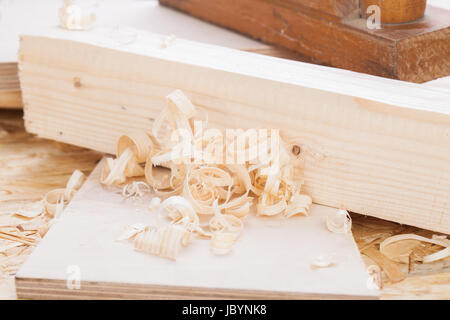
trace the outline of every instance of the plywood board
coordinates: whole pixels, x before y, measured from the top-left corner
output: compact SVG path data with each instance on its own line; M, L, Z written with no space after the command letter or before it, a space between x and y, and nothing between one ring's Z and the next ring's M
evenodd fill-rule
M334 213L336 209L316 205L312 208L311 216L287 219L279 217L259 218L251 214L245 220L245 231L228 256L217 256L210 253L208 240L195 239L191 245L183 249L176 262L134 251L132 244L114 241L122 229L129 224L140 222L156 225L156 213L149 213L146 209L152 195L139 199L124 200L119 188L106 189L99 184L100 163L64 212L62 218L53 225L49 232L16 275L17 294L19 298L122 298L144 299L153 298L326 298L376 298L379 292L367 286L368 276L352 236L332 233L325 228L326 215ZM334 254L336 261L336 266L320 269L311 269L311 261L320 254ZM66 288L69 266L79 266L81 285L79 290Z
M161 36L138 31L136 40L122 46L108 31L96 31L79 34L55 30L50 37L28 35L23 37L21 49L21 80L25 105L25 122L27 130L40 136L113 154L118 136L134 129L150 130L154 118L166 104L166 95L177 88L183 90L198 107L207 111L211 126L221 128L278 128L286 139L299 144L305 161L305 189L316 203L343 208L351 211L450 234L450 89L418 85L331 68L280 59L178 39L165 48Z

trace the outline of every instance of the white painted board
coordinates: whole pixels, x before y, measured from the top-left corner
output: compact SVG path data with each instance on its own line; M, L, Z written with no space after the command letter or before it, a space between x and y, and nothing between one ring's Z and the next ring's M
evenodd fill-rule
M310 217L282 218L261 218L250 215L245 222L245 229L241 238L235 245L231 254L224 256L217 256L210 253L208 240L195 239L191 245L181 251L177 262L135 251L131 243L114 241L122 229L129 224L141 222L155 224L156 214L146 210L150 195L144 199L125 200L121 195L119 188L106 189L99 184L100 164L64 212L63 216L51 229L17 274L18 297L33 297L33 292L39 297L51 297L51 284L59 281L64 284L68 277L68 266L78 266L81 273L81 293L86 286L96 286L100 283L115 288L132 288L136 284L141 293L145 288L153 288L142 298L159 297L173 297L164 293L176 289L179 297L196 298L205 293L210 297L235 297L241 294L247 297L289 297L376 298L379 291L368 288L368 275L352 236L335 234L328 231L325 225L325 216L337 209L314 205ZM311 269L311 261L319 254L335 254L336 264L333 268ZM56 291L60 296L77 294L74 290ZM33 289L30 285L34 279L38 284ZM129 291L125 297L135 297ZM48 289L39 289L40 285ZM99 290L105 294L105 288Z

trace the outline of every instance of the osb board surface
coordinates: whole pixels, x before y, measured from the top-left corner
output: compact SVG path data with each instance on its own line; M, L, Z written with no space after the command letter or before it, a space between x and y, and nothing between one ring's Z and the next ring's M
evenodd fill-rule
M22 111L0 110L0 226L21 224L31 222L13 215L25 206L40 200L50 190L64 186L74 170L79 169L88 175L102 156L95 152L57 143L47 140L37 138L25 132L22 117ZM13 285L12 276L18 269L32 249L22 245L20 255L6 257L4 253L0 253L0 299L15 298L15 289ZM14 244L11 241L0 239L0 251L5 245Z
M76 169L81 169L87 174L93 169L101 156L96 153L42 139L38 139L24 132L23 125L22 112L0 111L0 186L0 220L10 215L24 203L30 203L41 199L48 190L64 186L71 173ZM396 284L385 278L382 299L450 299L450 261L448 260L429 264L414 263L412 272L408 274L408 264L395 263L398 267L405 272L406 279ZM376 246L384 239L392 235L410 232L430 237L431 232L412 227L404 226L374 218L353 214L353 234L361 251L372 245ZM0 277L0 299L15 298L15 290L13 278L2 273ZM418 244L414 250L418 256L434 252L438 249L431 246ZM374 262L368 257L363 255L364 259L368 265ZM8 263L2 258L0 264Z

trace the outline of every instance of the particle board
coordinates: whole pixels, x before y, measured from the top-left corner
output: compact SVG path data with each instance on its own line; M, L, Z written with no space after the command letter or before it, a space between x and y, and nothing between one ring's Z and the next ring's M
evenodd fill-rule
M21 46L21 82L25 106L25 123L27 130L40 136L113 154L118 136L133 129L149 130L155 117L166 104L165 96L175 89L182 89L197 106L207 112L211 126L222 128L279 128L283 137L298 144L305 160L305 189L316 203L326 205L440 232L450 233L450 90L432 86L425 86L366 75L348 71L281 59L178 39L167 47L162 46L161 36L139 31L138 40L125 45L117 44L117 38L108 38L108 32L98 30L81 34L52 30L48 37L24 35Z
M368 286L368 275L352 236L332 233L326 229L325 221L326 215L335 213L338 209L314 205L310 216L287 219L281 217L259 218L251 214L244 220L245 231L228 256L216 256L209 251L209 240L195 239L191 245L183 249L176 261L166 259L141 253L134 250L132 244L114 241L121 230L128 225L140 222L155 226L157 213L147 211L147 205L153 195L147 195L143 198L124 200L118 187L105 188L99 184L102 163L100 163L63 213L62 218L56 222L16 275L17 294L19 298L76 298L89 299L128 298L137 299L162 298L166 299L177 298L235 298L258 299L349 298L374 299L378 297L379 291ZM317 255L335 255L336 265L328 268L312 269L310 264ZM77 266L80 273L81 289L67 289L68 266Z

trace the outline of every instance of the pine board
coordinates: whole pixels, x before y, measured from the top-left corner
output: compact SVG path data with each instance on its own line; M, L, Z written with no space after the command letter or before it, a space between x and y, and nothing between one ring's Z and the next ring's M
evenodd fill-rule
M115 298L147 299L152 298L245 298L251 299L318 298L351 298L372 299L378 297L378 291L367 287L368 276L352 236L331 233L325 227L325 217L337 210L329 207L314 205L310 217L282 218L259 218L251 214L245 220L245 231L228 256L214 256L209 249L209 241L197 239L188 247L182 250L176 262L138 252L128 243L119 243L114 240L123 228L130 224L140 222L155 225L157 215L149 213L146 208L151 194L142 199L124 200L118 187L109 189L100 186L99 179L102 163L100 163L64 212L62 218L56 222L16 275L17 294L19 298ZM66 288L67 268L71 265L79 266L81 273L81 286L80 290ZM310 265L315 256L322 254L335 254L336 264L333 268L312 269Z
M78 34L50 29L51 37L24 35L21 47L21 80L25 106L25 123L27 130L40 136L113 154L118 136L133 129L149 129L155 117L165 105L165 96L174 89L182 89L198 107L207 110L211 126L222 128L280 128L283 136L298 143L305 159L305 188L317 203L445 233L450 233L450 89L413 84L341 70L270 57L178 39L167 48L162 47L161 36L137 30L138 40L122 46L104 30ZM73 80L78 78L81 85L75 88ZM45 48L45 53L35 48Z

